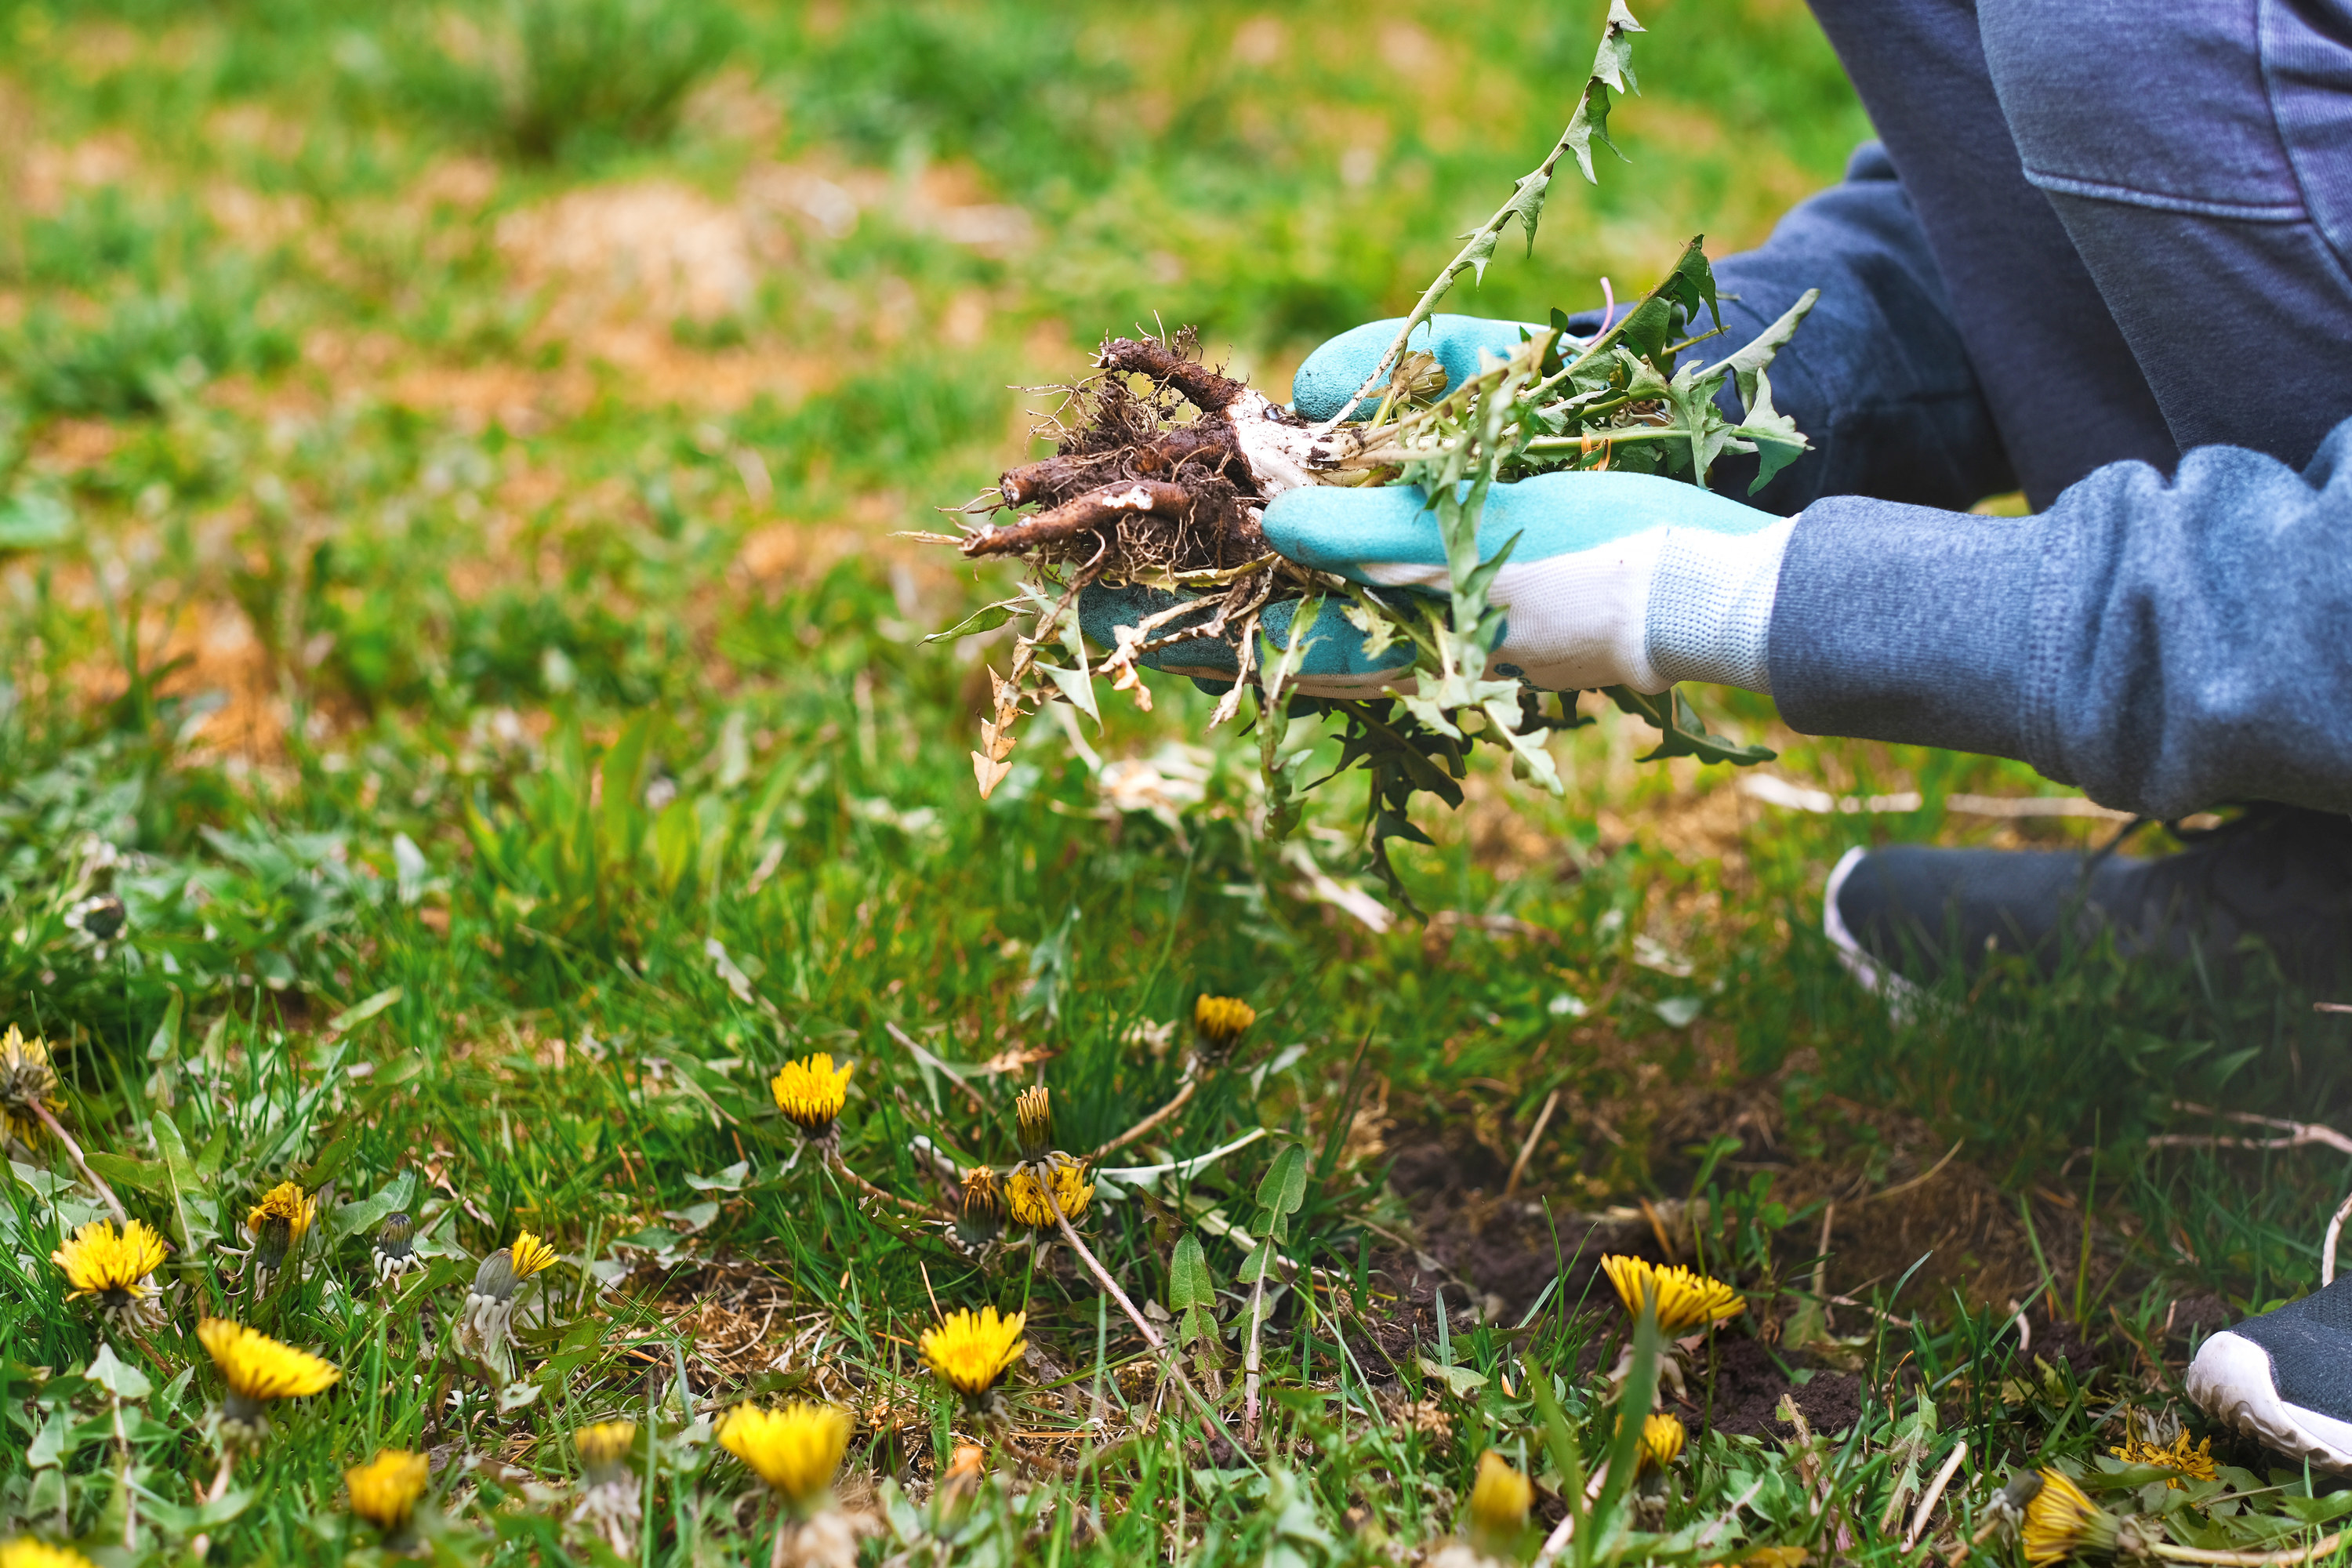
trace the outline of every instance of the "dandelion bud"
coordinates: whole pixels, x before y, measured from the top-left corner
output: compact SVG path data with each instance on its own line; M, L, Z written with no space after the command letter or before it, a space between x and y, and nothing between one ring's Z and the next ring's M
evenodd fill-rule
M345 1471L352 1513L377 1529L387 1547L398 1549L405 1544L411 1535L416 1506L429 1485L428 1461L423 1455L407 1451L380 1450L369 1463Z
M1491 1558L1516 1560L1517 1542L1526 1530L1534 1492L1531 1482L1493 1449L1483 1453L1467 1506L1468 1524L1465 1533L1475 1550Z
M1203 1059L1213 1062L1222 1060L1256 1019L1255 1010L1242 999L1202 994L1196 1001L1193 1015L1193 1025Z
M2076 1557L2103 1562L2119 1556L2140 1560L2150 1555L2147 1541L2137 1525L2103 1510L2072 1479L2055 1469L2044 1468L2037 1472L2040 1486L2024 1505L2022 1543L2027 1562L2038 1568ZM2014 1495L2020 1489L2020 1479L2013 1479L2007 1491Z
M583 1469L583 1493L571 1518L573 1523L589 1523L601 1531L618 1557L631 1559L641 1518L642 1480L632 1461L638 1428L634 1422L623 1420L595 1424L580 1429L575 1435L575 1445Z
M1016 1099L1016 1140L1024 1160L1034 1161L1041 1158L1052 1148L1054 1125L1049 1089L1043 1085L1035 1085L1021 1092Z
M415 1251L414 1244L415 1225L411 1215L404 1211L388 1215L377 1229L373 1247L373 1266L378 1282L388 1284L407 1271L423 1267L424 1260Z
M53 1114L63 1108L58 1093L58 1083L46 1040L37 1037L27 1040L13 1024L0 1038L0 1146L12 1138L30 1147L40 1134L42 1110Z
M1642 1429L1638 1468L1661 1471L1672 1464L1685 1446L1686 1431L1681 1420L1671 1413L1653 1413L1645 1418Z
M1004 1204L996 1173L992 1167L982 1165L968 1170L964 1174L960 1213L953 1225L956 1239L968 1247L982 1247L995 1240L1002 1231L1004 1219Z

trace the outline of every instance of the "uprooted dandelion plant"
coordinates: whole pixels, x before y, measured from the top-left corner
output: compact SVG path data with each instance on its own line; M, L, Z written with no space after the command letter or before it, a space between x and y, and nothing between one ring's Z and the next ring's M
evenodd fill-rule
M1375 657L1401 647L1412 657L1375 695L1315 702L1339 726L1339 773L1361 766L1370 776L1363 837L1374 868L1402 900L1386 847L1393 838L1426 842L1408 809L1424 793L1458 806L1470 748L1479 741L1505 748L1515 774L1559 794L1549 734L1586 722L1575 694L1545 692L1492 660L1505 618L1490 592L1510 547L1480 561L1478 521L1491 487L1546 472L1614 470L1669 476L1702 486L1727 452L1758 457L1758 488L1808 448L1805 436L1773 406L1768 368L1812 306L1811 291L1749 343L1717 359L1699 350L1723 331L1714 279L1698 237L1633 309L1580 337L1564 312L1450 390L1432 356L1410 351L1411 337L1465 271L1479 277L1515 223L1531 247L1557 165L1571 154L1589 181L1613 96L1634 89L1630 36L1642 29L1622 0L1613 0L1591 73L1561 138L1424 291L1348 409L1317 425L1202 363L1194 331L1104 341L1092 376L1071 387L1041 429L1055 455L1006 472L995 489L962 509L963 532L932 537L973 558L1012 556L1030 568L1015 595L937 636L967 636L1025 618L1005 674L991 669L995 701L972 762L983 797L1009 773L1017 723L1049 701L1066 701L1099 722L1097 679L1150 707L1138 668L1161 650L1203 639L1228 644L1236 673L1210 724L1234 719L1248 694L1262 716L1293 713L1307 634L1327 602L1339 607ZM1269 545L1259 518L1282 491L1310 485L1419 485L1431 499L1448 563L1444 596L1367 587L1283 557ZM1607 688L1608 698L1663 732L1648 760L1683 755L1745 764L1772 754L1710 732L1685 698ZM1285 837L1303 812L1302 750L1278 722L1259 724L1268 835ZM1093 585L1164 590L1095 660L1078 626L1079 595ZM1729 384L1745 413L1734 421L1716 403Z

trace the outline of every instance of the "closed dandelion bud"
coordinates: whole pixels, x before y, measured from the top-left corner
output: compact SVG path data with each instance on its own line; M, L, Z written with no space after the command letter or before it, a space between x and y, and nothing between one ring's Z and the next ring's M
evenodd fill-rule
M405 1212L395 1212L385 1218L378 1227L373 1244L373 1266L376 1279L382 1283L389 1283L409 1270L422 1267L424 1260L416 1252L414 1244L415 1225L412 1216Z
M968 1247L981 1247L995 1240L1003 1230L1005 1215L1003 1194L995 1171L991 1166L975 1166L964 1173L961 1199L954 1226L955 1237Z
M924 1359L943 1382L970 1403L980 1403L1022 1357L1027 1346L1021 1336L1025 1326L1025 1312L1001 1317L992 1306L976 1311L961 1310L946 1314L939 1325L921 1335L919 1349Z
M162 1327L165 1316L152 1272L165 1258L165 1245L161 1236L142 1221L131 1220L118 1232L110 1221L99 1220L83 1226L50 1256L73 1287L68 1300L91 1300L107 1321L136 1333Z
M47 1042L39 1037L27 1039L13 1024L0 1037L0 1145L13 1138L29 1147L37 1141L42 1129L41 1111L56 1114L63 1106Z
M795 1403L773 1411L745 1404L730 1413L719 1430L719 1442L757 1473L794 1517L805 1519L831 1506L833 1484L846 1449L853 1425L847 1413L831 1405Z
M1642 1427L1639 1468L1661 1471L1672 1464L1686 1444L1686 1430L1681 1420L1671 1413L1658 1412L1646 1417Z
M503 1381L514 1376L512 1323L518 1289L522 1283L550 1267L556 1259L551 1244L525 1230L511 1247L491 1253L478 1267L457 1324L457 1336L459 1348L477 1357Z
M1036 1085L1020 1092L1015 1102L1017 1144L1024 1161L1035 1161L1045 1156L1053 1146L1054 1124L1049 1089L1043 1085Z
M844 1062L837 1069L830 1053L818 1053L786 1064L771 1082L772 1094L781 1113L810 1138L823 1140L832 1137L845 1102L846 1089L856 1064Z
M1196 1001L1193 1015L1193 1025L1203 1058L1213 1063L1222 1060L1257 1018L1254 1008L1242 999L1202 994Z
M396 1549L405 1545L411 1538L416 1507L429 1485L428 1463L424 1455L407 1451L380 1450L369 1463L345 1471L351 1512L380 1531L384 1545Z
M632 1557L636 1531L641 1519L641 1477L633 1461L638 1428L635 1423L620 1419L583 1427L575 1435L575 1445L582 1467L583 1486L582 1499L571 1516L573 1523L589 1523L602 1533L617 1556Z
M323 1392L340 1378L339 1369L323 1360L228 1320L205 1319L198 1325L197 1336L220 1373L227 1390L218 1415L224 1437L247 1444L259 1443L268 1434L267 1405L279 1399L309 1396Z
M1493 1558L1516 1559L1519 1542L1526 1531L1533 1496L1532 1482L1491 1448L1483 1454L1466 1508L1467 1525L1465 1534L1477 1552Z

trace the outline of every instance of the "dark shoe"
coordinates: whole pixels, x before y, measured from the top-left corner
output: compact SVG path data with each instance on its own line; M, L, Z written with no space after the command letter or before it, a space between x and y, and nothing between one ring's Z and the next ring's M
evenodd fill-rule
M2264 805L2216 829L2188 836L2188 847L2169 856L2134 859L2104 850L2096 854L1954 849L1906 845L1849 851L1832 873L1825 900L1824 929L1851 969L1872 989L1931 984L1950 972L1972 977L1994 952L2025 954L2048 972L2067 954L2108 936L2125 958L2180 962L2200 958L2225 978L2236 976L2241 939L2252 936L2271 950L2288 979L2314 989L2342 983L2352 971L2352 817Z
M2336 1468L2352 1468L2352 1277L2345 1278L2310 1296L2215 1334L2202 1343L2186 1373L2186 1393L2214 1418L2284 1454Z

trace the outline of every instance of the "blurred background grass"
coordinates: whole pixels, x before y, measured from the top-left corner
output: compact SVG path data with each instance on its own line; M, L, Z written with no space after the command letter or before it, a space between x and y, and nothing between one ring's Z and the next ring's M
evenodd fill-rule
M1821 878L1843 847L1874 837L2072 844L2110 825L1948 816L1948 793L2050 794L2027 769L1979 758L1792 736L1763 699L1710 693L1708 713L1782 748L1781 774L1839 797L1918 791L1917 811L1805 815L1759 804L1720 770L1635 765L1644 732L1614 717L1558 742L1569 795L1546 801L1488 774L1405 863L1430 925L1363 913L1344 783L1297 846L1278 855L1255 837L1251 742L1202 733L1207 704L1181 681L1095 732L1032 721L1013 780L982 807L966 763L992 643L921 646L1005 580L892 536L979 491L1024 449L1034 386L1074 374L1100 334L1164 320L1273 389L1321 337L1402 308L1557 132L1590 64L1599 5L724 5L716 0L545 0L354 8L288 0L0 8L0 1001L62 1042L84 1124L129 1127L170 1096L205 1022L233 1017L243 1052L292 1051L357 999L400 991L358 1043L415 1091L337 1102L352 1176L382 1181L424 1149L483 1209L459 1230L479 1252L512 1220L642 1224L737 1154L687 1100L609 1123L559 1042L627 1039L720 1093L733 1069L814 1046L873 1056L874 1085L911 1077L880 1030L895 1023L955 1060L1041 1047L1084 1131L1114 1127L1173 1070L1131 1045L1203 988L1248 995L1299 1054L1273 1080L1274 1115L1331 1103L1359 1040L1383 1087L1349 1147L1371 1165L1408 1143L1508 1165L1549 1096L1564 1096L1526 1189L1580 1203L1683 1192L1717 1134L1809 1191L1927 1163L1955 1140L1996 1205L2074 1213L2078 1150L2106 1147L2101 1253L2253 1300L2301 1288L2340 1171L2307 1153L2275 1169L2135 1152L2182 1098L2317 1114L2335 1102L2347 1028L2281 996L2230 997L2087 963L2055 987L1990 982L1970 1011L1895 1021L1849 985L1813 931ZM1456 308L1525 317L1643 288L1692 232L1719 255L1756 241L1869 132L1832 56L1798 0L1653 3L1600 189L1557 190L1535 258L1506 258ZM1965 1290L1983 1257L2028 1255L1989 1231L1952 1246L1935 1276ZM839 1289L831 1257L797 1249L789 1266L819 1299ZM120 935L94 935L89 900L112 892L128 909ZM904 1157L882 1128L856 1133L878 1176ZM922 1305L902 1267L875 1286L889 1311Z

